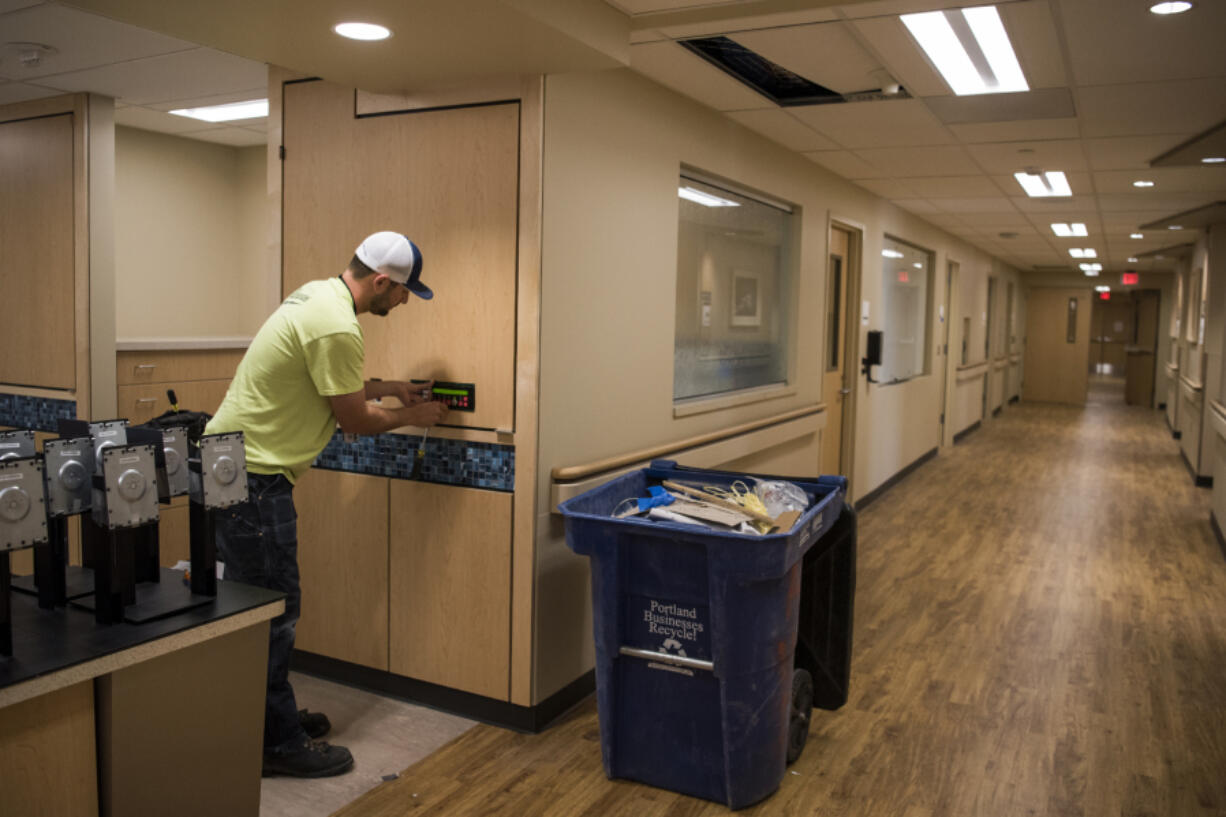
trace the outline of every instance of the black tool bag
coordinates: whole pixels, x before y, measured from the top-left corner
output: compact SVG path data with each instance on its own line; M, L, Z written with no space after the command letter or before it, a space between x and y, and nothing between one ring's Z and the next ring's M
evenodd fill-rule
M168 395L172 408L160 415L148 421L145 425L160 429L170 427L186 427L189 440L196 441L204 434L206 425L213 416L204 412L180 410L173 392L168 390Z

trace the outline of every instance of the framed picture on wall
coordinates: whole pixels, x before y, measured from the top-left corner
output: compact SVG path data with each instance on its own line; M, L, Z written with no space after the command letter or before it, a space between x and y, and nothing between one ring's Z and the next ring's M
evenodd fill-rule
M761 297L758 272L745 270L733 270L732 282L731 325L735 327L756 327L761 325Z

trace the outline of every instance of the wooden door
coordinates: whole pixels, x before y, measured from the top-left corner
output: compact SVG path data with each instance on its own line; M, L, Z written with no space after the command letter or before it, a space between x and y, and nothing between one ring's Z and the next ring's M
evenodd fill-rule
M845 474L842 445L848 389L846 382L846 360L845 345L849 328L847 318L847 300L850 236L845 230L832 226L827 273L826 348L822 393L827 407L827 423L822 433L821 474Z
M0 213L0 247L3 253L4 272L0 276L0 350L0 382L60 389L76 388L74 228L74 180L73 115L65 114L0 124Z
M476 411L449 413L446 424L491 429L513 430L517 253L519 102L373 116L355 117L354 90L314 80L285 86L285 118L283 288L286 294L304 282L341 274L362 238L377 230L403 231L420 246L423 256L422 280L435 291L431 302L414 298L385 318L363 314L367 375L391 379L422 377L476 383Z
M510 679L511 494L491 491L394 479L390 493L390 669L394 673L504 701L508 700Z
M1035 288L1030 291L1027 312L1027 336L1023 396L1024 400L1077 404L1086 404L1088 384L1092 293L1088 290Z

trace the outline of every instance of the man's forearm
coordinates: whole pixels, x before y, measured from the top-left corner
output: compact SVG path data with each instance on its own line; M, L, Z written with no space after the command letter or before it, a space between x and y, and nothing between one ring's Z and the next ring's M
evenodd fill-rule
M351 423L349 427L342 425L342 431L346 433L366 435L377 434L393 429L414 424L414 412L413 407L407 407L387 408L370 403L366 403L364 413L356 423Z

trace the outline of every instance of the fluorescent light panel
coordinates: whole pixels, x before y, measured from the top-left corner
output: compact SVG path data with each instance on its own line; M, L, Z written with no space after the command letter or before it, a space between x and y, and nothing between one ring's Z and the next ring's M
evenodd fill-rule
M1051 227L1054 233L1060 237L1083 237L1088 235L1087 229L1085 223L1074 223L1070 224L1062 223L1052 223Z
M1021 92L1030 90L995 6L981 6L972 8L901 15L901 20L956 95Z
M1111 287L1107 285L1099 285L1094 288L1098 292L1107 292L1111 291Z
M1131 233L1130 236L1131 239L1143 239L1144 237L1143 233Z
M904 254L898 251L890 249L883 249L881 254L885 257L890 258L903 258Z
M1150 7L1150 11L1155 14L1163 15L1176 14L1184 12L1192 8L1193 4L1185 0L1172 0L1168 2L1160 2Z
M221 122L268 117L268 99L258 99L197 108L171 110L169 113L176 115L214 123Z
M1072 195L1071 189L1063 172L1059 171L1050 171L1039 174L1033 174L1025 172L1018 172L1014 174L1019 183L1029 197L1067 197Z
M688 200L707 207L736 207L741 205L737 202L733 201L689 187L679 187L679 196L684 199Z
M1096 275L1101 271L1102 267L1101 263L1083 263L1079 265L1080 269L1088 274L1092 273Z
M1095 248L1070 248L1069 251L1070 255L1075 258L1096 258L1097 254Z

